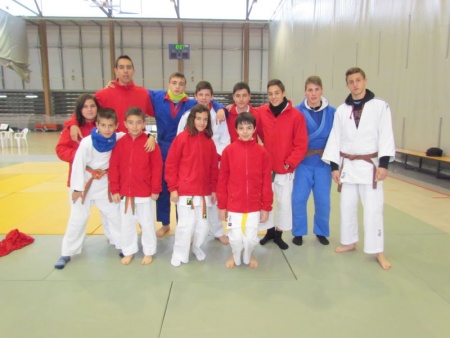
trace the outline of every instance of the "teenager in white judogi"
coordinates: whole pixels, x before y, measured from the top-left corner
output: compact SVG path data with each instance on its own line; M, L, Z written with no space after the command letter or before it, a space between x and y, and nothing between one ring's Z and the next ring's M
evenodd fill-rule
M211 103L213 96L213 89L211 84L207 81L200 81L196 86L196 90L194 97L199 104L203 104L210 109L211 123L213 134L212 139L216 147L217 152L219 156L219 166L220 164L220 158L225 147L230 144L230 137L227 124L225 123L219 123L216 118L216 111ZM229 244L229 239L224 233L222 223L219 217L219 211L215 202L211 207L208 222L213 236L223 244ZM177 134L180 134L185 128L188 116L190 111L187 111L181 118L178 127Z
M356 244L359 240L357 215L358 199L361 199L364 210L364 253L375 254L378 261L383 269L390 269L391 265L384 255L383 192L383 181L387 176L388 163L394 159L395 149L390 107L384 100L377 98L370 90L366 89L367 80L362 69L356 67L349 69L346 73L346 82L350 92L344 104L338 107L335 114L334 123L322 159L326 162L331 164L333 180L341 187L341 245L335 249L337 253L347 252L356 248Z

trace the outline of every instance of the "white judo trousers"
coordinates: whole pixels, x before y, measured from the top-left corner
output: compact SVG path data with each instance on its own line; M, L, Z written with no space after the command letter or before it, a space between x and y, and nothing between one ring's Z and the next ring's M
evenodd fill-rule
M107 216L102 213L104 212L100 212L101 215L102 225L104 232L105 237L106 237L111 245L115 245L114 241L113 241L110 228L108 224L108 220ZM69 196L69 207L71 207L73 203L72 198L72 192L74 191L69 188L68 190Z
M119 204L109 202L108 199L85 200L83 204L81 202L81 197L75 203L71 203L71 210L65 234L63 238L61 254L64 256L72 256L81 253L83 244L85 237L88 219L89 219L91 207L95 205L107 219L109 225L111 240L117 249L120 249L120 225ZM93 186L91 189L95 189Z
M137 222L139 222L141 229L141 240L144 256L152 256L156 253L157 243L155 228L155 202L150 197L146 198L142 198L134 197L134 206L131 205L132 201L125 198L121 201L120 206L121 232L121 239L122 253L126 256L133 255L139 251L138 245ZM126 203L128 200L128 206Z
M345 104L340 105L335 114L334 122L322 159L326 163L334 162L340 166L340 180L342 184L341 199L341 244L346 245L356 243L358 239L358 223L357 218L358 198L360 198L364 209L364 252L369 253L380 253L384 251L383 209L384 200L382 182L378 180L376 190L372 186L374 166L378 168L379 158L387 156L393 161L395 154L395 148L390 108L386 102L375 97L365 103L361 119L357 129L352 114L352 106ZM361 160L351 160L342 156L340 152L352 155L365 155L377 152L377 156L371 159L372 163Z
M275 226L283 231L290 231L292 228L292 193L293 189L294 173L287 174L276 174L272 186L274 194L275 206L269 214L269 218L267 222L259 224L259 230L266 230L274 227Z
M216 116L217 114L214 108L211 108L210 111L211 121L211 125L213 133L212 139L216 147L217 152L221 157L224 148L230 144L231 140L229 133L228 128L226 123L216 123ZM221 237L225 235L223 228L222 223L219 217L219 211L216 204L212 204L210 212L208 219L209 224L212 235L216 238ZM189 110L184 113L179 122L177 131L177 135L184 131L190 111ZM219 165L220 168L220 162Z
M340 196L341 232L341 243L344 245L350 245L359 242L358 225L358 203L360 198L364 212L363 222L364 232L364 252L368 254L374 254L384 252L384 234L383 211L384 198L383 193L383 181L377 182L377 188L373 189L372 184L354 184L346 183L342 185L342 190Z
M258 226L260 219L260 212L242 213L228 212L227 225L229 231L228 235L233 256L236 265L241 265L241 256L244 264L249 264L251 255L256 245L260 244L257 236Z
M172 257L172 265L175 262L189 263L189 253L192 239L193 237L192 247L192 251L199 261L204 260L207 256L201 248L208 234L209 230L208 219L211 205L210 200L210 196L205 197L205 205L201 196L188 197L184 196L180 196L177 204L178 220L177 227L175 233L175 239ZM206 210L206 219L203 211L204 207Z
M217 238L221 237L225 235L224 232L222 222L219 217L219 210L216 204L211 205L211 206L209 210L208 221L212 235L216 238Z
M85 236L86 229L91 207L94 205L98 207L102 214L106 216L109 229L109 235L116 248L120 249L120 217L119 204L109 202L108 197L108 179L107 174L101 177L93 180L88 192L85 192L86 183L92 178L92 174L85 169L88 167L95 169L107 170L109 166L109 162L111 151L99 152L94 148L91 136L87 136L81 141L74 158L70 182L71 193L73 190L80 191L85 193L85 202L82 204L80 199L71 204L71 210L67 227L63 240L62 251L62 256L70 256L80 253ZM118 139L125 134L118 132L117 137Z

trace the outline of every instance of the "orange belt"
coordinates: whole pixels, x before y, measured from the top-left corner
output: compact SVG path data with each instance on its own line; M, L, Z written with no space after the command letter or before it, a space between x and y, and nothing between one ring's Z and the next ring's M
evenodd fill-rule
M92 175L91 177L86 183L82 197L82 205L84 202L87 194L91 186L93 181L101 178L108 173L108 169L102 170L104 169L93 169L89 167L86 167L86 171L87 171ZM111 195L109 189L109 184L108 187L108 198L110 202L112 202Z
M202 196L202 218L205 219L207 218L207 216L206 201L205 196ZM192 196L191 201L192 199L191 205L191 209L195 209L195 207L193 201L194 196Z
M373 179L372 183L373 189L377 189L376 172L377 168L376 166L371 159L374 158L378 157L378 152L373 153L369 154L359 155L353 155L340 152L340 156L344 159L348 159L352 161L355 160L362 160L367 162L373 165ZM344 160L342 160L342 161L339 173L341 173L344 166ZM338 192L341 192L342 187L342 183L341 182L338 186Z
M135 215L135 197L131 197L127 196L125 198L125 209L124 213L126 214L128 209L129 204L131 207L132 214Z

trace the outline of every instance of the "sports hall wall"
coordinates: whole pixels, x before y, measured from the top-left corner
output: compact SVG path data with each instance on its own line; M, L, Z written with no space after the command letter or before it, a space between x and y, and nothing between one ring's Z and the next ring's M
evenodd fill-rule
M308 75L316 74L322 77L325 96L336 106L342 103L349 92L345 85L345 72L349 67L358 66L365 70L368 80L367 87L391 104L397 148L424 151L430 147L440 145L446 155L450 155L450 50L450 1L444 0L286 0L274 21L270 25L270 40L269 77L279 77L286 85L287 97L298 103L303 94L304 81Z
M103 88L110 78L109 47L109 37L108 22L89 20L66 20L48 19L47 24L47 37L50 71L50 90L65 90L69 91L96 90ZM194 91L196 83L201 80L209 80L215 91L231 91L234 84L243 79L243 41L244 24L240 22L212 22L183 22L183 42L190 45L190 60L183 61L183 71L187 79L187 91ZM178 60L169 60L168 45L178 43L177 23L168 21L133 20L125 21L115 22L114 33L116 50L115 55L127 54L133 59L136 71L134 79L136 84L152 89L166 89L169 75L178 70ZM264 91L267 82L268 62L268 24L260 23L250 24L249 83L254 92ZM0 68L2 79L0 89L11 90L42 90L42 76L40 58L40 46L37 23L28 19L27 29L30 61L30 67L32 71L30 83L23 83L17 74L5 67Z

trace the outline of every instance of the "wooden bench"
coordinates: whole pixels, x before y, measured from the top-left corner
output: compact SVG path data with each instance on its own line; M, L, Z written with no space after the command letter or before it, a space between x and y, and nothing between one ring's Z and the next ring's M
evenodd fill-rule
M407 169L408 165L408 157L410 156L419 158L419 164L418 169L422 171L422 165L423 159L432 160L430 161L436 162L437 166L436 171L436 178L441 178L440 174L441 168L441 163L450 163L450 157L442 156L443 157L427 156L425 152L412 151L403 149L396 148L397 155L398 154L404 155L404 168Z

